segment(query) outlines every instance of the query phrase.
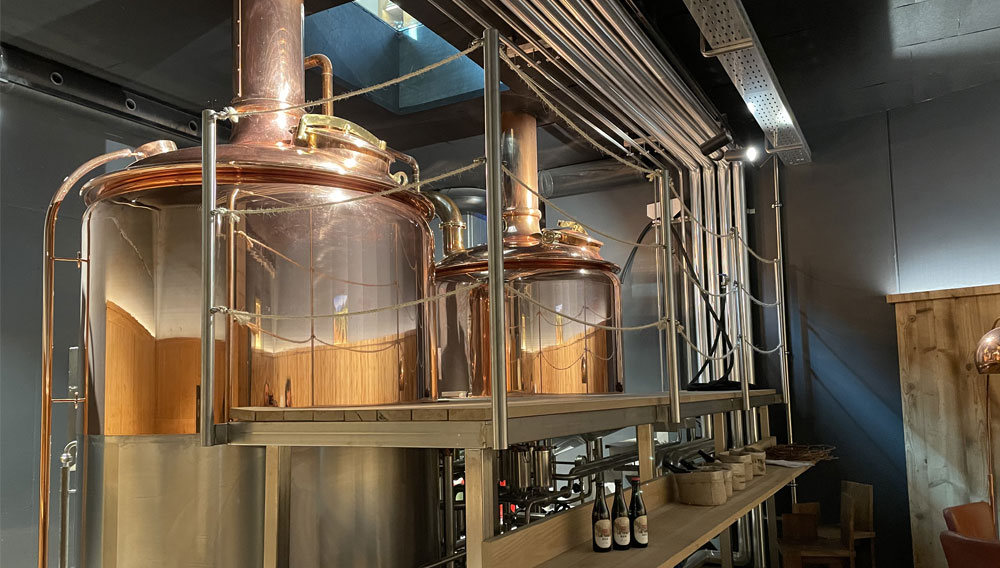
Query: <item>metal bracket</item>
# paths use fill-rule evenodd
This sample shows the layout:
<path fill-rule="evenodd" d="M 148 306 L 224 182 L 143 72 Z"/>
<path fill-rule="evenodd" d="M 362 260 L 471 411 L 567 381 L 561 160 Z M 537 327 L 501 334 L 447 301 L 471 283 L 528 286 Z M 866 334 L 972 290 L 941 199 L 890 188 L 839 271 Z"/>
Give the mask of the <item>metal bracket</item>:
<path fill-rule="evenodd" d="M 699 33 L 699 41 L 700 51 L 703 57 L 708 58 L 712 58 L 727 54 L 752 48 L 754 46 L 754 42 L 752 38 L 746 38 L 723 44 L 717 48 L 711 49 L 706 49 L 708 45 L 704 34 Z"/>

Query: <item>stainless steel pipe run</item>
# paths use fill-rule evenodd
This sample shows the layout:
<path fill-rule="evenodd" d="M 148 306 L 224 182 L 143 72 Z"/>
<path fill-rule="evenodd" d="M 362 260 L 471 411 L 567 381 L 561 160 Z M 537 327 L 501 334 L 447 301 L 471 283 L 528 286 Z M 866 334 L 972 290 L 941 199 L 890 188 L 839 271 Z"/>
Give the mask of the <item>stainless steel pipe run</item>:
<path fill-rule="evenodd" d="M 217 116 L 214 111 L 205 109 L 202 114 L 202 146 L 201 261 L 202 310 L 201 317 L 201 380 L 199 392 L 199 428 L 203 446 L 216 446 L 214 407 L 215 377 L 215 319 L 214 306 L 216 243 L 215 226 L 216 222 L 217 178 L 216 158 L 217 142 Z"/>
<path fill-rule="evenodd" d="M 492 28 L 484 31 L 484 118 L 486 126 L 485 135 L 487 202 L 488 260 L 488 289 L 490 306 L 505 306 L 503 254 L 504 244 L 503 201 L 502 138 L 500 108 L 499 43 L 499 32 Z M 493 450 L 507 449 L 507 404 L 506 359 L 505 309 L 490 309 L 489 316 L 491 350 L 490 348 L 491 387 Z"/>
<path fill-rule="evenodd" d="M 574 111 L 569 111 L 604 139 L 621 151 L 628 152 L 617 140 L 628 140 L 632 137 L 604 115 L 610 114 L 620 121 L 624 127 L 640 131 L 637 124 L 616 109 L 608 109 L 604 112 L 599 111 L 569 88 L 543 69 L 516 44 L 504 38 L 505 45 L 519 56 L 523 61 L 556 87 L 560 94 L 564 94 L 607 128 L 614 136 L 591 123 L 587 118 Z M 495 13 L 521 37 L 526 39 L 537 52 L 546 53 L 546 49 L 541 42 L 533 38 L 523 25 L 494 4 L 492 0 L 483 0 L 483 3 Z M 578 85 L 588 96 L 600 101 L 603 97 L 598 94 L 577 74 L 556 58 L 549 58 L 549 62 L 573 84 Z M 490 23 L 468 6 L 464 0 L 451 0 L 454 4 L 485 28 L 492 27 Z M 657 167 L 662 167 L 662 163 L 642 146 L 634 147 L 637 152 L 651 161 Z M 535 85 L 552 100 L 556 98 L 541 85 Z"/>
<path fill-rule="evenodd" d="M 678 425 L 681 421 L 680 402 L 679 369 L 676 353 L 677 337 L 677 329 L 673 261 L 673 239 L 670 228 L 670 202 L 668 186 L 669 180 L 669 172 L 663 169 L 655 180 L 656 188 L 656 198 L 660 209 L 659 213 L 660 221 L 658 229 L 660 234 L 660 242 L 665 244 L 665 248 L 659 250 L 664 257 L 663 264 L 663 270 L 665 294 L 665 309 L 660 316 L 669 318 L 668 327 L 665 341 L 666 349 L 668 381 L 668 392 L 670 399 L 670 422 Z"/>
<path fill-rule="evenodd" d="M 555 198 L 604 190 L 610 187 L 618 189 L 631 188 L 639 190 L 648 188 L 649 182 L 642 174 L 611 159 L 604 159 L 543 170 L 538 171 L 539 193 L 546 198 Z"/>
<path fill-rule="evenodd" d="M 742 333 L 747 340 L 741 343 L 740 347 L 742 351 L 745 364 L 743 375 L 746 379 L 744 383 L 755 384 L 754 351 L 750 344 L 753 340 L 751 302 L 749 295 L 749 273 L 748 266 L 750 257 L 749 252 L 741 243 L 736 242 L 737 250 L 736 264 L 738 268 L 738 279 L 742 287 L 738 299 L 740 307 Z M 743 165 L 739 162 L 733 162 L 730 167 L 733 202 L 734 226 L 737 234 L 748 240 L 747 233 L 747 215 L 745 183 Z M 748 396 L 744 401 L 744 411 L 750 410 Z M 750 443 L 756 442 L 756 429 L 752 429 L 754 436 Z"/>

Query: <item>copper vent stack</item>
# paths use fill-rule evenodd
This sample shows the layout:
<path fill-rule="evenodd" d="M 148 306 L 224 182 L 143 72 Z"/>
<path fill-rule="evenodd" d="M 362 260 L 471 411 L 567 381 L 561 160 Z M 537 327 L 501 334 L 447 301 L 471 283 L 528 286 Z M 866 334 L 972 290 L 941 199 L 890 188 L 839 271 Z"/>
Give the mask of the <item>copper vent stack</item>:
<path fill-rule="evenodd" d="M 534 116 L 521 112 L 504 112 L 501 116 L 503 162 L 519 180 L 537 191 L 538 183 L 537 149 L 537 123 Z M 539 201 L 538 196 L 509 176 L 504 176 L 503 194 L 504 202 L 505 243 L 514 246 L 534 245 L 538 243 L 541 236 Z"/>
<path fill-rule="evenodd" d="M 237 111 L 274 109 L 304 103 L 303 37 L 304 9 L 302 0 L 236 0 L 234 4 L 233 25 L 233 106 Z M 264 144 L 288 141 L 291 137 L 291 131 L 305 112 L 300 109 L 241 117 L 233 127 L 231 142 L 235 144 Z"/>

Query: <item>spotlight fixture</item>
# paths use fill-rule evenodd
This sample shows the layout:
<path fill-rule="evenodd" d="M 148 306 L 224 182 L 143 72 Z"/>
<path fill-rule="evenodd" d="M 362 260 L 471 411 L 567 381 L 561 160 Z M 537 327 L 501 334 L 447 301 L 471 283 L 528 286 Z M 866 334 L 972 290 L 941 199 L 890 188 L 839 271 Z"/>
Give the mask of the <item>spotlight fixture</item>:
<path fill-rule="evenodd" d="M 728 144 L 732 142 L 732 138 L 728 131 L 723 131 L 699 145 L 699 149 L 704 156 L 708 156 L 721 149 Z"/>
<path fill-rule="evenodd" d="M 759 150 L 754 146 L 750 146 L 726 151 L 723 157 L 728 162 L 740 161 L 755 162 L 759 156 Z"/>

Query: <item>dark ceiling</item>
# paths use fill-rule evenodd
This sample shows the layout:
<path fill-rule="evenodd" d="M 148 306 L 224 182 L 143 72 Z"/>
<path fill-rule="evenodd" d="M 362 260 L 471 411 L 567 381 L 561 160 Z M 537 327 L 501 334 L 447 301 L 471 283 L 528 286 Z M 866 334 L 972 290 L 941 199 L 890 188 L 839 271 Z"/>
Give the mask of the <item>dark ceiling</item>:
<path fill-rule="evenodd" d="M 744 5 L 789 102 L 808 139 L 810 127 L 909 105 L 1000 79 L 1000 0 L 849 0 L 827 1 L 781 0 L 744 0 Z M 698 31 L 682 0 L 634 0 L 667 40 L 721 111 L 729 113 L 735 129 L 742 133 L 749 114 L 740 108 L 740 99 L 720 64 L 703 59 L 698 49 Z"/>
<path fill-rule="evenodd" d="M 907 105 L 1000 78 L 1000 0 L 841 0 L 837 1 L 743 0 L 747 10 L 791 106 L 808 136 L 810 126 Z M 207 106 L 217 107 L 230 99 L 230 1 L 176 0 L 169 2 L 137 2 L 130 0 L 3 0 L 0 13 L 3 41 L 113 81 L 195 112 Z M 697 29 L 681 0 L 627 0 L 638 6 L 652 27 L 686 67 L 741 137 L 760 136 L 735 90 L 719 63 L 700 57 Z M 412 114 L 402 119 L 367 101 L 353 100 L 340 107 L 375 131 L 390 129 L 406 140 L 401 149 L 419 144 L 420 136 L 432 135 L 431 143 L 466 136 L 475 131 L 478 105 L 468 101 L 453 108 Z M 425 0 L 399 2 L 439 33 L 455 25 L 438 15 Z M 313 12 L 341 4 L 345 0 L 306 0 L 307 11 Z"/>

